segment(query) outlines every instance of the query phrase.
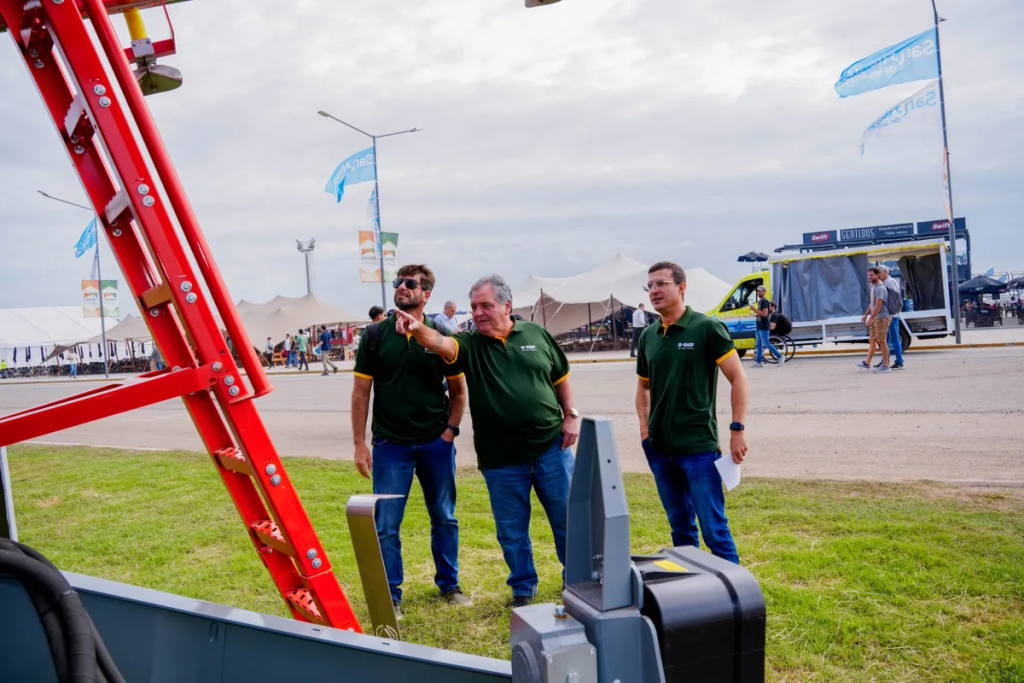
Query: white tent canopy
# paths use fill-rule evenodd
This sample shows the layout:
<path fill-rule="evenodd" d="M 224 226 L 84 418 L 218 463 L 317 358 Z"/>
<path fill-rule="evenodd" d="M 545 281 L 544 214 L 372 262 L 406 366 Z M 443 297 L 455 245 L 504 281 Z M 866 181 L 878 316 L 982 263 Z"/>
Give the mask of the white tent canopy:
<path fill-rule="evenodd" d="M 286 333 L 295 335 L 299 328 L 307 329 L 315 325 L 341 323 L 365 323 L 365 318 L 353 315 L 344 309 L 322 301 L 312 294 L 301 297 L 289 297 L 279 296 L 263 304 L 252 304 L 243 300 L 237 306 L 243 324 L 253 345 L 260 350 L 269 336 L 274 344 L 282 342 Z"/>
<path fill-rule="evenodd" d="M 619 254 L 610 261 L 578 275 L 561 278 L 547 278 L 530 275 L 518 290 L 513 290 L 513 300 L 521 305 L 513 311 L 525 319 L 544 324 L 550 333 L 558 335 L 600 319 L 624 305 L 634 307 L 648 298 L 642 288 L 647 282 L 649 266 Z M 704 312 L 714 307 L 728 292 L 730 285 L 699 267 L 687 269 L 686 303 L 697 311 Z"/>
<path fill-rule="evenodd" d="M 38 364 L 57 346 L 71 345 L 101 333 L 101 322 L 99 318 L 85 318 L 81 305 L 80 306 L 52 307 L 0 309 L 0 356 L 12 367 Z M 31 349 L 31 361 L 26 360 L 26 349 Z M 13 362 L 17 348 L 17 363 Z"/>

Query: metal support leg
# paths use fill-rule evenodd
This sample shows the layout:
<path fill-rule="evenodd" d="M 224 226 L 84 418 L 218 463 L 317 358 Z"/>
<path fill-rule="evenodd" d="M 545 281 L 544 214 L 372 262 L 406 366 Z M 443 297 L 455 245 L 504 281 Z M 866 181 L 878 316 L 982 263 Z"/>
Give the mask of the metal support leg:
<path fill-rule="evenodd" d="M 374 635 L 395 640 L 400 640 L 399 628 L 392 601 L 388 579 L 375 524 L 375 505 L 378 500 L 401 498 L 405 496 L 393 494 L 364 494 L 350 497 L 346 509 L 347 519 L 367 605 L 369 610 Z"/>
<path fill-rule="evenodd" d="M 17 535 L 13 502 L 6 447 L 0 446 L 0 496 L 2 496 L 2 506 L 0 506 L 0 537 L 16 541 Z"/>

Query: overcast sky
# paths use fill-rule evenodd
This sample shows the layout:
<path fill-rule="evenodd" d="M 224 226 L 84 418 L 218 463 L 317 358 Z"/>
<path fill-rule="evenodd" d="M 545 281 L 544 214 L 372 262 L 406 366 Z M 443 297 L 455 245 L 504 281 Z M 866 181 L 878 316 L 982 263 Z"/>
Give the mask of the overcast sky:
<path fill-rule="evenodd" d="M 799 241 L 802 232 L 942 218 L 941 133 L 937 128 L 894 134 L 859 153 L 860 133 L 891 105 L 923 86 L 905 83 L 840 101 L 832 87 L 842 69 L 870 53 L 931 27 L 928 0 L 715 0 L 571 0 L 527 11 L 520 0 L 436 0 L 432 2 L 199 0 L 170 6 L 180 54 L 163 60 L 184 72 L 183 88 L 147 99 L 234 298 L 255 301 L 305 294 L 304 266 L 294 240 L 316 238 L 315 292 L 359 314 L 380 300 L 379 285 L 360 284 L 357 230 L 369 228 L 365 215 L 371 183 L 351 186 L 339 206 L 322 188 L 335 166 L 369 141 L 316 113 L 320 108 L 376 134 L 417 127 L 423 132 L 382 140 L 378 146 L 383 229 L 399 232 L 399 263 L 427 262 L 439 276 L 435 299 L 454 298 L 464 306 L 467 286 L 480 274 L 498 271 L 515 287 L 530 273 L 553 277 L 580 272 L 621 252 L 640 261 L 671 259 L 731 281 L 748 269 L 735 256 Z M 1021 219 L 1024 214 L 1024 42 L 1024 4 L 1018 0 L 940 0 L 953 185 L 956 213 L 968 218 L 976 269 L 1024 269 Z M 91 262 L 72 253 L 89 214 L 37 196 L 37 188 L 84 204 L 85 196 L 12 42 L 4 35 L 0 56 L 0 216 L 4 246 L 0 274 L 0 307 L 76 305 Z M 161 11 L 143 13 L 154 38 L 167 36 Z M 108 249 L 104 275 L 117 277 Z M 132 308 L 122 286 L 122 311 Z"/>

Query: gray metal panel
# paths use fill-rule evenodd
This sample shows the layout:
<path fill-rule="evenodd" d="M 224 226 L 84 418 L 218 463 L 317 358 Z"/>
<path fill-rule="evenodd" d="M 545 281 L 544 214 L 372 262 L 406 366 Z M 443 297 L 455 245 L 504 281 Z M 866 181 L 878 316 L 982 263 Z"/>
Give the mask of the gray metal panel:
<path fill-rule="evenodd" d="M 70 573 L 64 574 L 79 593 L 125 678 L 130 681 L 254 683 L 311 678 L 324 681 L 347 680 L 358 675 L 386 677 L 388 681 L 476 683 L 511 680 L 511 663 L 318 626 Z M 8 577 L 0 577 L 0 679 L 52 682 L 52 664 L 38 618 L 22 588 Z M 7 674 L 28 671 L 33 675 L 20 677 Z"/>
<path fill-rule="evenodd" d="M 6 447 L 0 446 L 0 537 L 17 541 L 17 535 L 10 476 L 8 466 Z"/>
<path fill-rule="evenodd" d="M 567 527 L 566 584 L 569 589 L 598 609 L 609 610 L 632 605 L 634 601 L 631 572 L 629 514 L 611 421 L 601 417 L 583 419 L 570 495 Z"/>

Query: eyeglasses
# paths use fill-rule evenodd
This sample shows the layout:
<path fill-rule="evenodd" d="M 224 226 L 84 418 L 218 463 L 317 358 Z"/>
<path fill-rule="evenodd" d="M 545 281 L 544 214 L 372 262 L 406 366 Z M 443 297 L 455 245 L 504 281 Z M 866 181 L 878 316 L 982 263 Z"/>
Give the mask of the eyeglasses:
<path fill-rule="evenodd" d="M 408 290 L 414 290 L 422 286 L 417 280 L 410 278 L 404 278 L 398 277 L 392 283 L 395 290 L 399 289 L 404 284 Z"/>
<path fill-rule="evenodd" d="M 668 287 L 677 284 L 672 280 L 665 280 L 663 279 L 650 282 L 645 286 L 642 287 L 645 292 L 649 292 L 654 289 L 659 289 Z"/>

